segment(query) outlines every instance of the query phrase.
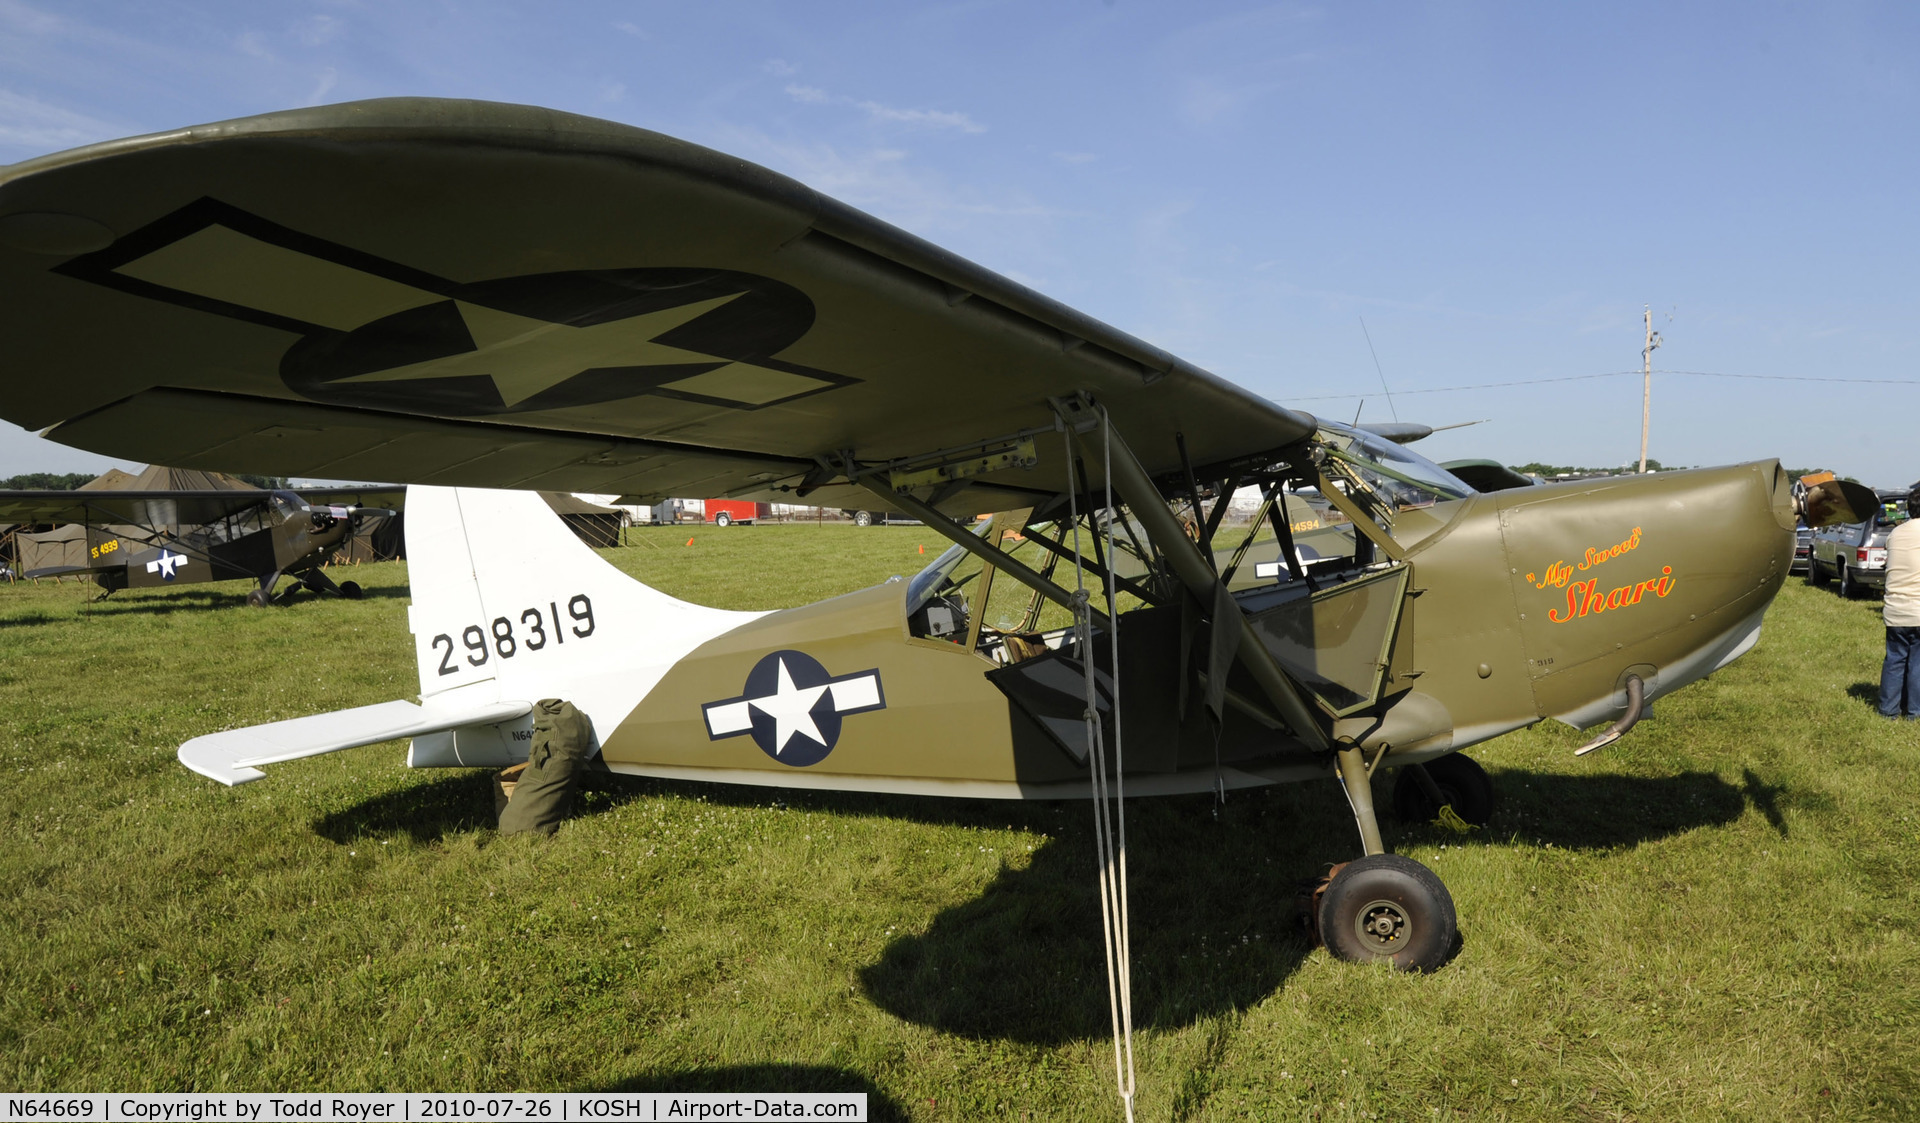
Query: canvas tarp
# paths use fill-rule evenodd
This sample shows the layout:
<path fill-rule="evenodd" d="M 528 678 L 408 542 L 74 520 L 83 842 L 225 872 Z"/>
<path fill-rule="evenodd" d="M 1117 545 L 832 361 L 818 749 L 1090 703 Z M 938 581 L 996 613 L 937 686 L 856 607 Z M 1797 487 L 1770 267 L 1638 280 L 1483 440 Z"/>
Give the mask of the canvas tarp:
<path fill-rule="evenodd" d="M 571 493 L 542 491 L 540 495 L 584 543 L 596 547 L 610 547 L 621 545 L 620 532 L 627 519 L 626 513 L 618 508 L 606 507 L 586 501 Z"/>

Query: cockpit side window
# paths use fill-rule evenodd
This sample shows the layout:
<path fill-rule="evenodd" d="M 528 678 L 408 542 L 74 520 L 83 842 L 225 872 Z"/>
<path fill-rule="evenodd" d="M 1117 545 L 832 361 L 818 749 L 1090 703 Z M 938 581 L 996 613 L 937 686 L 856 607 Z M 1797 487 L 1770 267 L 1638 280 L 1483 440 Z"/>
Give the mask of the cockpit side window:
<path fill-rule="evenodd" d="M 1317 437 L 1324 448 L 1351 474 L 1376 497 L 1388 512 L 1424 507 L 1474 494 L 1474 489 L 1444 469 L 1403 446 L 1366 432 L 1331 423 L 1323 423 Z"/>

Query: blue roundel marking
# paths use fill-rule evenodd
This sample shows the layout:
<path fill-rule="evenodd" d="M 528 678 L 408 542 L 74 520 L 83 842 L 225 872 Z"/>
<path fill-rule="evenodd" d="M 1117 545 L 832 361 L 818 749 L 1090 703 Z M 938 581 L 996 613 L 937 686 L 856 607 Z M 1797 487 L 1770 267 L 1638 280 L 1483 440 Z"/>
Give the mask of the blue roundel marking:
<path fill-rule="evenodd" d="M 762 657 L 748 674 L 743 695 L 706 704 L 702 707 L 712 740 L 748 734 L 763 752 L 778 762 L 793 767 L 811 766 L 829 755 L 837 743 L 845 716 L 886 708 L 878 669 L 833 677 L 820 662 L 802 651 L 779 650 Z"/>

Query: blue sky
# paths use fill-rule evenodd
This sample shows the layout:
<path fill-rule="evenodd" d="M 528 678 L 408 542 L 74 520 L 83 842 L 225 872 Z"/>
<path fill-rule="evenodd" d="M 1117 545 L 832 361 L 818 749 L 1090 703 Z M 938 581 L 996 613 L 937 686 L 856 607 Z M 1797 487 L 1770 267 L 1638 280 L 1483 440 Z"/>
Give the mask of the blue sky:
<path fill-rule="evenodd" d="M 1920 309 L 1915 179 L 1920 7 L 1839 4 L 1603 5 L 1104 3 L 584 3 L 398 2 L 106 3 L 0 0 L 0 162 L 115 137 L 302 105 L 401 94 L 529 102 L 648 127 L 742 156 L 786 173 L 1273 398 L 1335 418 L 1376 420 L 1491 421 L 1423 443 L 1428 456 L 1616 465 L 1638 455 L 1639 377 L 1576 378 L 1639 369 L 1644 305 L 1666 338 L 1654 367 L 1776 379 L 1655 374 L 1651 455 L 1673 465 L 1776 457 L 1894 487 L 1919 479 Z M 0 472 L 104 468 L 104 460 L 7 429 L 0 431 Z M 1529 384 L 1493 390 L 1417 392 L 1508 381 Z"/>

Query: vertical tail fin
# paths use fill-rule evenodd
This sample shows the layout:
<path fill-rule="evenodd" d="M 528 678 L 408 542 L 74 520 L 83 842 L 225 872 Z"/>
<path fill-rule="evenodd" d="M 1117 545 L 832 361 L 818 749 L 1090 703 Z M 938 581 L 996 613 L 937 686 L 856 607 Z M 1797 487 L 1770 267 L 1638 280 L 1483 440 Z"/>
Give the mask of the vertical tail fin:
<path fill-rule="evenodd" d="M 535 492 L 415 486 L 409 489 L 405 525 L 413 603 L 410 610 L 423 701 L 448 692 L 474 690 L 487 697 L 531 701 L 544 697 L 567 698 L 588 715 L 603 735 L 616 727 L 674 663 L 708 640 L 762 614 L 708 608 L 674 599 L 626 575 L 584 545 Z"/>

